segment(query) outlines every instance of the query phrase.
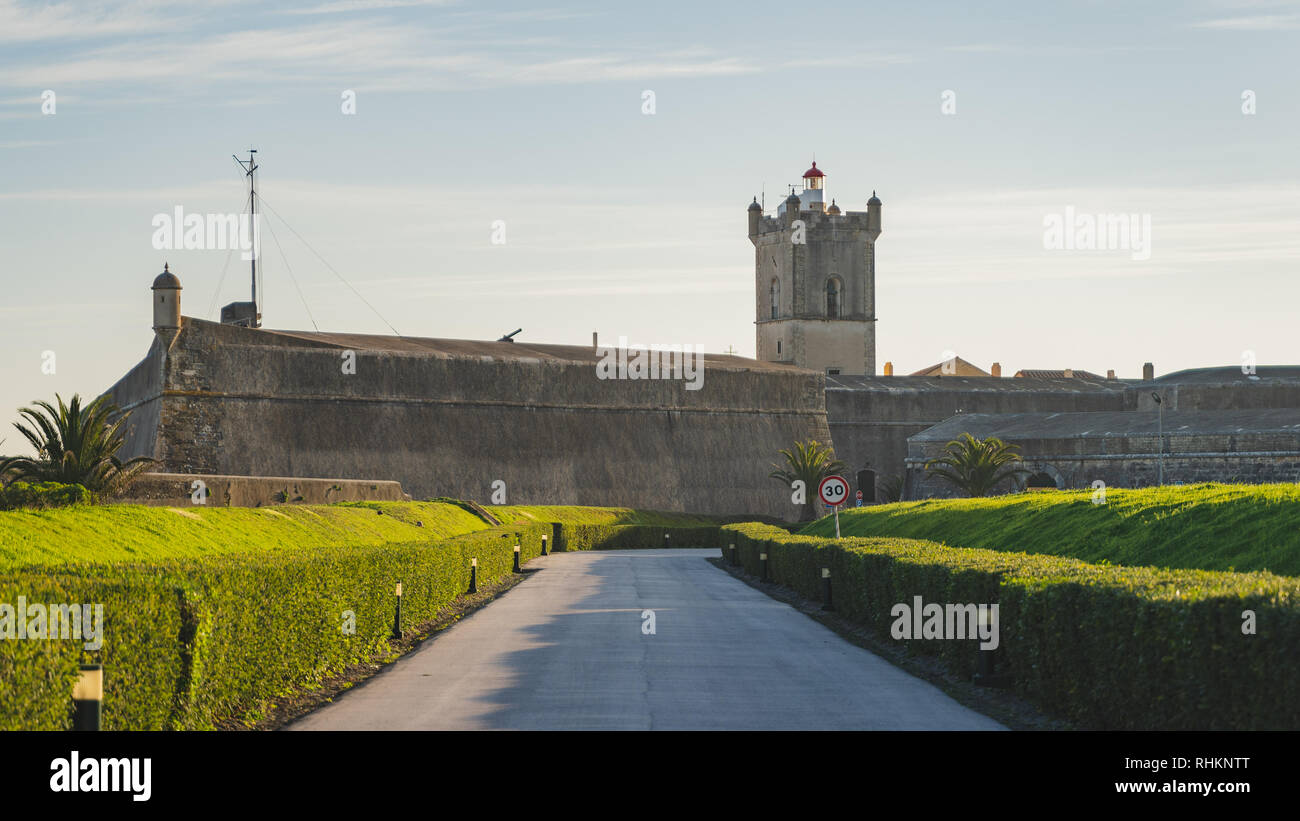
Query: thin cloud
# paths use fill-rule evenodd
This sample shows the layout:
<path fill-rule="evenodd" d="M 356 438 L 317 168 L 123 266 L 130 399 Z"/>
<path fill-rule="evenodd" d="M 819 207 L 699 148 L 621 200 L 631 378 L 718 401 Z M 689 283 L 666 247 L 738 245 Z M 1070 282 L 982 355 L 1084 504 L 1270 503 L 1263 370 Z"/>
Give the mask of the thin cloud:
<path fill-rule="evenodd" d="M 341 0 L 337 2 L 327 3 L 307 8 L 286 10 L 286 14 L 301 15 L 316 15 L 373 11 L 406 8 L 438 6 L 444 6 L 454 4 L 457 0 Z"/>
<path fill-rule="evenodd" d="M 546 46 L 505 61 L 500 52 L 466 39 L 440 41 L 437 32 L 386 22 L 364 21 L 224 32 L 188 42 L 171 38 L 112 44 L 44 64 L 11 65 L 0 68 L 0 87 L 100 86 L 127 82 L 158 87 L 204 82 L 214 89 L 235 81 L 262 80 L 273 75 L 282 84 L 346 83 L 374 91 L 458 89 L 469 87 L 527 86 L 689 77 L 730 76 L 760 72 L 762 67 L 751 59 L 695 50 L 664 54 L 628 52 L 574 54 L 574 48 L 560 44 Z"/>
<path fill-rule="evenodd" d="M 0 42 L 17 43 L 62 40 L 79 40 L 122 35 L 137 35 L 186 29 L 197 16 L 193 13 L 178 15 L 168 13 L 169 9 L 181 5 L 162 1 L 117 3 L 105 2 L 85 2 L 21 3 L 16 0 L 0 0 Z"/>
<path fill-rule="evenodd" d="M 1234 17 L 1203 21 L 1191 24 L 1196 28 L 1236 31 L 1279 31 L 1300 29 L 1300 14 L 1285 14 L 1281 15 L 1255 15 Z"/>

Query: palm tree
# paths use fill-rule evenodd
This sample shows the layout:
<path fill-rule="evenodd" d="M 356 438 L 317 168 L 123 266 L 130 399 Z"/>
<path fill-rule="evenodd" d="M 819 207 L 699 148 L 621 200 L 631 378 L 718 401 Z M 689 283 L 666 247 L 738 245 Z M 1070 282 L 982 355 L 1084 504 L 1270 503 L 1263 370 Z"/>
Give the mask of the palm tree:
<path fill-rule="evenodd" d="M 843 469 L 845 464 L 835 458 L 831 448 L 813 440 L 806 442 L 796 442 L 792 448 L 778 451 L 786 460 L 786 467 L 774 464 L 769 476 L 789 486 L 796 481 L 803 481 L 805 490 L 805 500 L 801 514 L 801 521 L 810 521 L 816 518 L 813 499 L 817 491 L 817 487 L 823 478 L 834 474 Z"/>
<path fill-rule="evenodd" d="M 1021 464 L 1021 458 L 1017 452 L 1019 446 L 1006 444 L 996 437 L 980 440 L 965 432 L 960 439 L 951 441 L 945 446 L 945 456 L 928 460 L 925 465 L 926 471 L 950 482 L 969 496 L 976 497 L 987 496 L 1001 482 L 1010 477 L 1030 472 L 1023 468 L 1014 466 Z"/>
<path fill-rule="evenodd" d="M 889 503 L 901 501 L 904 487 L 904 481 L 902 477 L 896 474 L 886 479 L 878 485 L 879 491 L 883 501 Z"/>
<path fill-rule="evenodd" d="M 79 484 L 93 492 L 110 494 L 126 486 L 154 460 L 147 457 L 136 457 L 123 464 L 115 455 L 125 441 L 121 429 L 129 414 L 122 413 L 103 396 L 82 407 L 80 395 L 74 395 L 68 405 L 56 394 L 57 408 L 44 401 L 33 402 L 37 409 L 21 408 L 19 412 L 29 424 L 17 423 L 13 424 L 37 451 L 37 458 L 9 457 L 0 461 L 0 479 L 11 473 L 14 480 Z"/>

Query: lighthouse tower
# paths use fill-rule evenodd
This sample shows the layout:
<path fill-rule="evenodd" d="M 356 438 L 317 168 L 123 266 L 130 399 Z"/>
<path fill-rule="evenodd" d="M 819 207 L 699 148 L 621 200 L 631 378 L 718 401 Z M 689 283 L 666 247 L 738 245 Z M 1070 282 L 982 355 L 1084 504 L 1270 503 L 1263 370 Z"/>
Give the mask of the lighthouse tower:
<path fill-rule="evenodd" d="M 835 200 L 825 203 L 827 175 L 814 162 L 802 177 L 802 189 L 792 191 L 777 208 L 776 216 L 766 216 L 756 198 L 748 207 L 749 236 L 755 247 L 757 359 L 824 371 L 829 375 L 874 375 L 876 371 L 875 340 L 875 243 L 881 232 L 881 202 L 873 192 L 865 211 L 842 211 Z"/>

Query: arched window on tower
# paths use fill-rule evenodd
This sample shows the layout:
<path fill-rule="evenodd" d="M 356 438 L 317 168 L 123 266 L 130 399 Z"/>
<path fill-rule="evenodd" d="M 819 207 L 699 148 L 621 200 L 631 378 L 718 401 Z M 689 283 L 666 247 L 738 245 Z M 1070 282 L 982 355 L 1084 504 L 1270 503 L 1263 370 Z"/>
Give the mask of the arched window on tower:
<path fill-rule="evenodd" d="M 777 319 L 779 315 L 780 285 L 778 279 L 773 278 L 770 285 L 770 298 L 771 314 L 770 318 Z"/>
<path fill-rule="evenodd" d="M 827 279 L 826 288 L 826 317 L 833 319 L 841 317 L 842 301 L 842 284 L 838 277 L 833 276 Z"/>

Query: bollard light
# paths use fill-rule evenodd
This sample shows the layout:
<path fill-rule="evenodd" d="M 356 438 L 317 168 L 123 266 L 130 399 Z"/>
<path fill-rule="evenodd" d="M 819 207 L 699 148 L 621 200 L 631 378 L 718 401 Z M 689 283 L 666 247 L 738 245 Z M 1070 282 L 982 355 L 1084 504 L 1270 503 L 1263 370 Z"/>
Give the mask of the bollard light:
<path fill-rule="evenodd" d="M 521 548 L 519 544 L 515 544 L 514 547 L 514 558 L 513 573 L 522 573 L 520 562 L 521 554 Z"/>
<path fill-rule="evenodd" d="M 397 639 L 402 639 L 401 619 L 402 583 L 399 581 L 396 585 L 396 600 L 394 624 L 392 634 L 392 638 Z"/>
<path fill-rule="evenodd" d="M 541 555 L 544 556 L 548 555 L 548 535 L 541 535 Z"/>
<path fill-rule="evenodd" d="M 980 629 L 976 636 L 977 646 L 977 672 L 975 678 L 975 683 L 986 683 L 990 681 L 994 673 L 993 650 L 980 647 L 980 636 L 984 635 L 990 624 L 990 609 L 982 606 L 978 610 L 978 620 Z"/>
<path fill-rule="evenodd" d="M 733 543 L 729 543 L 729 548 L 731 556 L 731 562 L 734 566 L 738 563 L 736 549 L 736 545 Z"/>
<path fill-rule="evenodd" d="M 832 601 L 831 573 L 829 568 L 821 568 L 821 575 L 823 580 L 824 602 L 822 610 L 827 611 L 834 611 Z"/>
<path fill-rule="evenodd" d="M 79 669 L 79 677 L 74 687 L 72 695 L 75 707 L 74 729 L 78 731 L 99 731 L 101 724 L 103 685 L 102 664 L 82 664 Z"/>
<path fill-rule="evenodd" d="M 477 560 L 476 557 L 471 558 L 471 571 L 469 588 L 468 592 L 472 594 L 477 592 L 476 575 L 477 577 Z"/>
<path fill-rule="evenodd" d="M 768 581 L 768 554 L 764 552 L 759 555 L 761 567 L 761 578 L 764 582 Z"/>

